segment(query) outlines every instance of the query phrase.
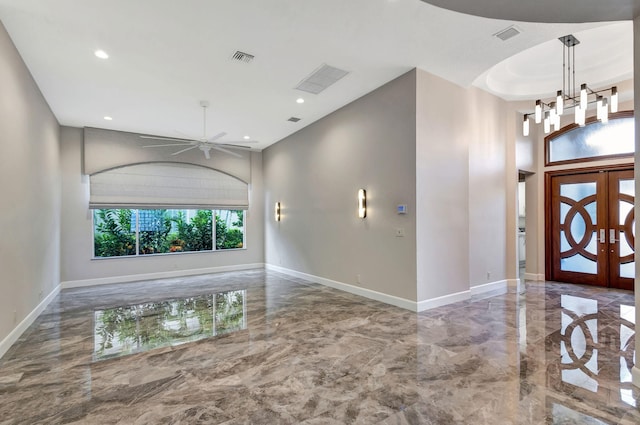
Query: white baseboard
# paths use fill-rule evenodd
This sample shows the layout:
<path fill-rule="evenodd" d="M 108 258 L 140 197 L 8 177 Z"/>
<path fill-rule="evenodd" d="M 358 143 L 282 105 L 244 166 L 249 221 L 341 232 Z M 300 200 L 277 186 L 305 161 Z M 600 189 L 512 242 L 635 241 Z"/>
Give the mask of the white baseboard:
<path fill-rule="evenodd" d="M 248 264 L 215 267 L 172 271 L 140 274 L 81 280 L 65 281 L 61 283 L 62 289 L 66 289 L 93 286 L 108 284 L 133 282 L 137 281 L 179 277 L 215 273 L 234 271 L 238 271 L 264 268 L 264 263 L 252 263 Z"/>
<path fill-rule="evenodd" d="M 36 308 L 29 313 L 0 343 L 0 358 L 2 358 L 10 348 L 20 337 L 35 321 L 38 317 L 46 308 L 49 304 L 59 293 L 61 289 L 61 285 L 57 285 L 51 293 L 40 302 Z"/>
<path fill-rule="evenodd" d="M 324 278 L 269 264 L 265 264 L 265 269 L 278 272 L 295 277 L 303 279 L 330 287 L 364 297 L 413 311 L 416 311 L 416 302 L 376 291 Z"/>
<path fill-rule="evenodd" d="M 509 285 L 510 287 L 513 283 L 511 278 L 510 280 L 502 280 L 474 286 L 473 285 L 470 289 L 471 296 L 479 295 L 484 294 L 489 292 L 502 293 L 506 293 Z M 516 280 L 515 284 L 517 284 L 517 278 Z"/>
<path fill-rule="evenodd" d="M 466 300 L 471 297 L 471 290 L 468 290 L 459 292 L 417 302 L 416 308 L 414 311 L 420 312 L 431 309 L 458 302 Z"/>
<path fill-rule="evenodd" d="M 526 273 L 525 272 L 524 279 L 524 280 L 539 281 L 546 281 L 545 276 L 544 274 Z"/>
<path fill-rule="evenodd" d="M 409 310 L 415 312 L 419 312 L 449 304 L 469 299 L 471 295 L 471 291 L 469 290 L 417 302 L 368 289 L 321 277 L 269 264 L 265 264 L 265 269 L 278 272 L 295 277 L 303 279 L 357 295 Z"/>

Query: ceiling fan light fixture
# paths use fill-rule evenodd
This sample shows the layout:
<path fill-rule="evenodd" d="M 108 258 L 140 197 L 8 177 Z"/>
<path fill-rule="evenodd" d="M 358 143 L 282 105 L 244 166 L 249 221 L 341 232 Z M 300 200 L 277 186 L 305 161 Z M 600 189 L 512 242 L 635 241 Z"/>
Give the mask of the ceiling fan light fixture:
<path fill-rule="evenodd" d="M 94 54 L 95 56 L 101 59 L 108 59 L 109 57 L 109 55 L 103 50 L 99 49 L 94 52 Z"/>

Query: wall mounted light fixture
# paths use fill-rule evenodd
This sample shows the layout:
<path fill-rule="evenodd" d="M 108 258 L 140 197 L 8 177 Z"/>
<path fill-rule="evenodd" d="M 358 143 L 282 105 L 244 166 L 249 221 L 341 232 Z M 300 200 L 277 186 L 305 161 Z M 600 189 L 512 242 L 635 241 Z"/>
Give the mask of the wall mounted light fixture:
<path fill-rule="evenodd" d="M 275 204 L 274 211 L 274 215 L 275 221 L 280 221 L 281 219 L 281 214 L 280 210 L 281 210 L 280 202 L 276 202 Z"/>
<path fill-rule="evenodd" d="M 359 189 L 358 194 L 358 217 L 361 218 L 365 218 L 366 216 L 366 191 L 363 189 Z"/>

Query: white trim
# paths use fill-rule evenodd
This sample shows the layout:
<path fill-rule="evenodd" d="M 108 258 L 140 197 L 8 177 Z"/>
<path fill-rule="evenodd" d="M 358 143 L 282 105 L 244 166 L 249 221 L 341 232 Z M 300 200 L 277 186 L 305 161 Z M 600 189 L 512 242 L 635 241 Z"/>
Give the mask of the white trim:
<path fill-rule="evenodd" d="M 539 281 L 546 281 L 545 276 L 544 274 L 526 273 L 524 275 L 524 280 Z"/>
<path fill-rule="evenodd" d="M 640 387 L 640 368 L 637 367 L 639 366 L 633 366 L 632 369 L 632 382 L 634 386 L 639 387 Z"/>
<path fill-rule="evenodd" d="M 334 288 L 340 290 L 402 308 L 415 312 L 419 312 L 449 304 L 469 299 L 471 295 L 470 290 L 460 292 L 418 302 L 398 297 L 372 290 L 332 280 L 270 264 L 265 264 L 265 270 L 274 271 Z"/>
<path fill-rule="evenodd" d="M 508 287 L 517 287 L 523 283 L 525 282 L 521 279 L 517 278 L 518 279 L 508 279 L 504 282 L 506 282 Z"/>
<path fill-rule="evenodd" d="M 390 295 L 376 291 L 340 282 L 301 272 L 270 264 L 265 264 L 265 270 L 274 271 L 320 284 L 360 296 L 396 306 L 412 311 L 417 311 L 416 302 L 406 299 Z"/>
<path fill-rule="evenodd" d="M 20 337 L 35 321 L 38 317 L 46 308 L 49 304 L 59 293 L 61 289 L 61 285 L 57 285 L 50 294 L 41 301 L 36 308 L 29 313 L 0 343 L 0 358 L 2 358 L 11 347 Z"/>
<path fill-rule="evenodd" d="M 65 281 L 61 283 L 62 290 L 64 289 L 93 286 L 108 284 L 132 282 L 146 280 L 150 280 L 197 275 L 215 273 L 234 271 L 239 271 L 253 269 L 259 269 L 264 267 L 264 263 L 253 263 L 251 264 L 245 264 L 195 269 L 160 272 L 110 277 L 89 279 L 83 280 Z"/>
<path fill-rule="evenodd" d="M 456 293 L 446 295 L 430 299 L 424 300 L 418 302 L 415 311 L 420 312 L 431 309 L 450 304 L 457 302 L 464 301 L 471 297 L 471 290 L 467 290 Z"/>
<path fill-rule="evenodd" d="M 470 292 L 472 297 L 473 296 L 487 293 L 488 292 L 499 292 L 506 293 L 508 286 L 517 285 L 518 279 L 511 279 L 507 280 L 502 280 L 479 285 L 470 287 Z"/>

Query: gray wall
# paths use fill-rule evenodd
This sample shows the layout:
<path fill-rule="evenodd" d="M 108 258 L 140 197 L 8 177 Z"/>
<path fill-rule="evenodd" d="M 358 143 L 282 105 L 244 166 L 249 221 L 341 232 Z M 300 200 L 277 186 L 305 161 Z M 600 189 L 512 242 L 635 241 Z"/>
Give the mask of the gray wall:
<path fill-rule="evenodd" d="M 264 263 L 264 212 L 262 175 L 262 154 L 258 152 L 251 152 L 250 208 L 245 217 L 246 227 L 246 249 L 237 250 L 128 258 L 93 259 L 92 218 L 88 205 L 89 195 L 89 178 L 82 173 L 82 152 L 83 130 L 78 128 L 62 127 L 61 134 L 62 193 L 62 207 L 64 212 L 61 222 L 62 237 L 61 250 L 61 281 L 70 282 L 97 279 L 109 279 L 126 276 L 136 280 L 136 275 L 167 272 L 174 272 L 257 263 Z"/>
<path fill-rule="evenodd" d="M 298 132 L 271 146 L 263 152 L 266 223 L 266 263 L 414 301 L 416 297 L 415 187 L 416 181 L 415 143 L 416 135 L 416 71 L 411 71 Z M 368 198 L 367 219 L 357 218 L 357 192 L 360 187 L 366 189 Z M 274 222 L 273 207 L 277 200 L 282 205 L 282 221 Z M 408 204 L 408 215 L 396 215 L 397 204 Z M 395 237 L 397 227 L 405 229 L 405 237 Z"/>
<path fill-rule="evenodd" d="M 418 300 L 426 300 L 466 291 L 472 287 L 506 279 L 506 186 L 507 182 L 506 165 L 507 132 L 506 127 L 507 103 L 476 88 L 462 88 L 419 69 L 417 76 L 417 137 L 416 142 L 418 222 L 417 245 L 417 274 Z"/>
<path fill-rule="evenodd" d="M 0 210 L 0 234 L 2 238 L 0 251 L 0 342 L 59 284 L 60 208 L 59 125 L 1 23 L 0 24 Z"/>
<path fill-rule="evenodd" d="M 418 300 L 425 300 L 469 290 L 469 254 L 468 250 L 469 234 L 469 150 L 466 123 L 468 119 L 465 102 L 466 90 L 426 72 L 417 70 L 417 137 L 415 142 L 417 171 L 417 284 Z"/>

